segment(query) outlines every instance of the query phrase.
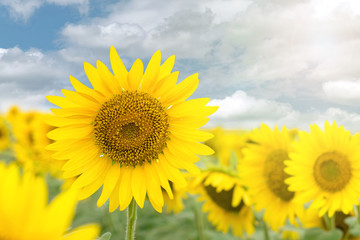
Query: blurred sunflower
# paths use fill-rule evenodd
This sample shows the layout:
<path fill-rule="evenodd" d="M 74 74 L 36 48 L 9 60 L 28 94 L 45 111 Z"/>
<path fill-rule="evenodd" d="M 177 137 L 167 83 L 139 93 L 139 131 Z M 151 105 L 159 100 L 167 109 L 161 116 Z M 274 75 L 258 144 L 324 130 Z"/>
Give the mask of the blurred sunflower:
<path fill-rule="evenodd" d="M 239 162 L 243 157 L 242 153 L 242 149 L 245 145 L 249 138 L 248 132 L 240 130 L 226 130 L 220 127 L 216 128 L 208 131 L 214 135 L 214 138 L 210 139 L 204 143 L 216 151 L 215 152 L 214 156 L 217 160 L 222 166 L 230 166 L 233 152 Z"/>
<path fill-rule="evenodd" d="M 207 170 L 196 176 L 189 183 L 191 193 L 199 194 L 198 201 L 204 201 L 203 208 L 202 207 L 203 212 L 209 212 L 208 219 L 214 226 L 215 224 L 217 230 L 227 234 L 231 226 L 234 236 L 243 236 L 245 231 L 250 236 L 254 231 L 254 216 L 250 206 L 251 204 L 247 194 L 243 188 L 238 177 L 227 174 L 227 173 L 214 170 Z"/>
<path fill-rule="evenodd" d="M 14 148 L 16 158 L 25 168 L 36 172 L 37 173 L 45 173 L 50 172 L 54 176 L 58 176 L 63 162 L 55 161 L 51 156 L 52 152 L 44 148 L 52 142 L 46 135 L 51 130 L 55 128 L 45 123 L 45 118 L 48 114 L 32 111 L 30 112 L 21 112 L 13 116 L 12 121 L 12 127 L 15 139 Z"/>
<path fill-rule="evenodd" d="M 87 240 L 96 239 L 99 232 L 98 226 L 93 224 L 81 226 L 69 232 L 67 231 L 73 217 L 77 201 L 76 192 L 72 191 L 65 192 L 58 195 L 48 206 L 47 202 L 48 194 L 45 181 L 39 177 L 35 177 L 29 172 L 25 172 L 21 177 L 18 167 L 14 164 L 6 165 L 0 162 L 0 239 L 7 239 L 26 240 L 30 239 L 43 240 L 47 240 L 51 239 L 58 240 L 79 240 L 77 239 Z"/>
<path fill-rule="evenodd" d="M 9 148 L 11 145 L 10 131 L 9 127 L 7 123 L 3 117 L 0 117 L 0 151 L 3 151 Z"/>
<path fill-rule="evenodd" d="M 291 161 L 286 161 L 287 168 L 285 170 L 290 176 L 286 181 L 289 186 L 289 190 L 298 192 L 299 200 L 304 203 L 312 201 L 310 207 L 319 210 L 319 215 L 322 216 L 328 211 L 328 217 L 333 216 L 336 211 L 341 211 L 348 215 L 352 210 L 354 205 L 358 205 L 360 194 L 360 162 L 358 161 L 360 157 L 360 140 L 358 135 L 352 137 L 349 131 L 345 131 L 344 126 L 338 127 L 335 121 L 332 126 L 326 121 L 324 132 L 315 124 L 310 127 L 311 133 L 300 132 L 299 141 L 294 144 L 294 152 L 290 154 Z"/>
<path fill-rule="evenodd" d="M 160 213 L 164 202 L 161 187 L 173 198 L 169 180 L 180 186 L 184 186 L 186 181 L 179 169 L 185 169 L 195 174 L 199 171 L 194 163 L 200 158 L 194 154 L 207 155 L 213 154 L 213 150 L 200 143 L 211 138 L 212 134 L 197 129 L 208 122 L 207 117 L 216 111 L 217 107 L 206 106 L 210 99 L 204 98 L 185 101 L 196 89 L 198 85 L 198 74 L 194 74 L 177 84 L 178 72 L 171 73 L 175 59 L 173 55 L 160 66 L 161 54 L 158 50 L 150 60 L 144 74 L 144 69 L 142 61 L 137 59 L 128 73 L 114 47 L 110 48 L 110 59 L 114 76 L 102 62 L 97 61 L 97 69 L 88 63 L 84 64 L 85 72 L 93 87 L 89 88 L 70 75 L 70 81 L 76 91 L 61 90 L 65 97 L 53 96 L 48 96 L 47 99 L 61 108 L 51 110 L 56 115 L 47 122 L 58 128 L 50 132 L 47 136 L 56 141 L 47 148 L 56 151 L 53 157 L 60 160 L 68 160 L 63 168 L 65 177 L 77 177 L 72 187 L 80 190 L 80 199 L 87 198 L 103 185 L 103 190 L 98 202 L 98 206 L 102 206 L 110 197 L 110 211 L 114 211 L 120 204 L 120 210 L 124 210 L 130 203 L 133 198 L 142 209 L 146 194 L 153 207 Z"/>
<path fill-rule="evenodd" d="M 186 198 L 186 190 L 187 190 L 186 186 L 184 187 L 180 187 L 170 181 L 169 184 L 173 194 L 173 196 L 172 200 L 164 189 L 162 189 L 163 196 L 165 205 L 166 205 L 166 211 L 167 213 L 171 213 L 172 212 L 177 213 L 181 212 L 184 208 L 184 205 L 182 199 L 185 198 Z"/>
<path fill-rule="evenodd" d="M 18 106 L 15 105 L 11 107 L 8 111 L 5 117 L 7 121 L 11 123 L 12 125 L 15 118 L 16 120 L 18 116 L 20 112 L 20 111 L 18 107 Z"/>
<path fill-rule="evenodd" d="M 308 228 L 315 228 L 317 227 L 325 230 L 329 230 L 333 227 L 329 226 L 332 223 L 326 221 L 323 217 L 319 217 L 318 211 L 315 209 L 307 209 L 304 215 L 299 219 L 303 227 Z M 351 235 L 349 231 L 350 229 L 349 225 L 347 224 L 345 220 L 350 217 L 354 217 L 354 212 L 352 211 L 348 214 L 344 214 L 344 213 L 340 211 L 336 211 L 333 217 L 335 218 L 334 225 L 334 227 L 340 230 L 341 230 L 343 235 L 341 239 L 353 240 L 357 240 L 360 239 L 360 237 L 358 237 Z"/>
<path fill-rule="evenodd" d="M 260 128 L 253 131 L 251 138 L 255 143 L 249 143 L 243 152 L 245 156 L 242 164 L 240 168 L 242 178 L 253 200 L 256 210 L 265 209 L 264 215 L 264 219 L 273 230 L 277 230 L 284 225 L 287 217 L 292 224 L 296 224 L 295 215 L 301 215 L 303 209 L 302 205 L 296 202 L 296 193 L 288 191 L 288 185 L 283 181 L 289 176 L 284 171 L 285 166 L 284 161 L 288 159 L 288 155 L 291 149 L 291 144 L 292 138 L 285 126 L 280 131 L 277 127 L 273 130 L 263 123 Z"/>

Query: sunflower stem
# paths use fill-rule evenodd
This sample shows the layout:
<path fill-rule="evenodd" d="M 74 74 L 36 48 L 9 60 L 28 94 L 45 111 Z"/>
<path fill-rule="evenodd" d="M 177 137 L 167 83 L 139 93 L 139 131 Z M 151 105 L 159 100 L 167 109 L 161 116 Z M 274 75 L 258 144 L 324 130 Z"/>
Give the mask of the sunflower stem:
<path fill-rule="evenodd" d="M 126 236 L 125 240 L 133 240 L 135 236 L 136 223 L 137 215 L 137 205 L 134 199 L 133 198 L 127 209 L 127 221 Z"/>
<path fill-rule="evenodd" d="M 193 213 L 194 211 L 194 216 L 197 229 L 198 235 L 198 239 L 200 240 L 204 240 L 206 239 L 204 233 L 204 225 L 203 216 L 201 211 L 194 203 L 192 206 Z"/>
<path fill-rule="evenodd" d="M 356 206 L 357 214 L 357 218 L 359 224 L 360 222 L 360 205 L 358 205 Z"/>
<path fill-rule="evenodd" d="M 327 213 L 323 216 L 323 219 L 326 229 L 329 230 L 335 229 L 335 215 L 331 217 L 329 217 Z"/>
<path fill-rule="evenodd" d="M 263 224 L 264 238 L 266 240 L 270 240 L 269 230 L 268 229 L 267 225 L 265 221 L 263 221 L 263 222 L 262 226 Z"/>

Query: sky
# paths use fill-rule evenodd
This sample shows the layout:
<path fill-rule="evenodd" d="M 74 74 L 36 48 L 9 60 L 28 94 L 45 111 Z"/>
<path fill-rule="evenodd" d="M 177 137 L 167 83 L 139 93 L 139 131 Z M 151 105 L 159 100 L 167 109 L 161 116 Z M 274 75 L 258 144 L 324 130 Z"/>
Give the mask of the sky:
<path fill-rule="evenodd" d="M 174 54 L 176 58 L 174 71 L 180 71 L 179 81 L 194 73 L 199 73 L 200 84 L 192 98 L 211 97 L 210 105 L 216 105 L 220 108 L 211 118 L 208 127 L 252 129 L 264 123 L 272 127 L 279 126 L 295 127 L 305 130 L 309 130 L 309 123 L 323 126 L 325 121 L 336 122 L 352 132 L 360 132 L 360 0 L 201 0 L 120 0 L 0 0 L 0 111 L 5 112 L 14 104 L 25 110 L 34 110 L 48 111 L 53 106 L 45 100 L 45 95 L 61 95 L 61 89 L 72 89 L 69 79 L 70 74 L 88 85 L 82 63 L 88 62 L 94 65 L 100 60 L 110 67 L 109 54 L 110 46 L 114 45 L 129 71 L 134 61 L 139 57 L 146 65 L 155 50 L 161 50 L 163 60 Z"/>

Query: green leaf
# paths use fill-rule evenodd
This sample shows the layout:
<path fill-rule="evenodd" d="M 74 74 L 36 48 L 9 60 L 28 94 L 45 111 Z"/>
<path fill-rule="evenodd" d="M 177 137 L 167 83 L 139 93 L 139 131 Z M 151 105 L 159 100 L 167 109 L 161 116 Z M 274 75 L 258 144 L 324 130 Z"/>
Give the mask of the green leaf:
<path fill-rule="evenodd" d="M 306 229 L 303 240 L 304 239 L 309 240 L 340 240 L 342 236 L 342 231 L 338 229 L 334 229 L 330 231 L 326 231 L 322 229 L 318 228 L 311 228 L 307 230 Z"/>
<path fill-rule="evenodd" d="M 353 217 L 348 217 L 344 220 L 345 222 L 349 227 L 349 231 L 350 235 L 355 236 L 360 236 L 360 225 L 358 221 L 356 216 L 351 216 Z"/>
<path fill-rule="evenodd" d="M 101 236 L 97 239 L 99 240 L 110 240 L 110 239 L 112 235 L 110 232 L 107 232 L 105 233 Z"/>

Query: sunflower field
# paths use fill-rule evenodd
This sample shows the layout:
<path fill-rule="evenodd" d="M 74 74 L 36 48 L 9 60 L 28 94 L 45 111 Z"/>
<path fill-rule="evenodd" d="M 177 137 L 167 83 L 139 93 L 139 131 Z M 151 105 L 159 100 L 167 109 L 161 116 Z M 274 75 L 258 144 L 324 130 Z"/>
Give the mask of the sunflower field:
<path fill-rule="evenodd" d="M 50 112 L 26 111 L 14 106 L 0 117 L 0 240 L 99 239 L 103 240 L 114 239 L 197 239 L 202 240 L 229 239 L 290 239 L 319 240 L 360 239 L 360 134 L 352 134 L 337 122 L 310 125 L 310 130 L 300 129 L 289 129 L 285 126 L 268 127 L 265 123 L 254 129 L 240 129 L 206 128 L 206 124 L 218 107 L 208 105 L 209 98 L 188 99 L 200 84 L 196 73 L 178 82 L 178 72 L 172 72 L 175 60 L 173 55 L 162 63 L 160 51 L 155 52 L 145 70 L 142 61 L 138 59 L 128 71 L 115 49 L 111 46 L 110 53 L 111 71 L 100 61 L 94 66 L 85 62 L 84 70 L 93 88 L 89 87 L 70 75 L 74 91 L 62 90 L 63 96 L 47 96 L 48 101 L 56 105 Z"/>

